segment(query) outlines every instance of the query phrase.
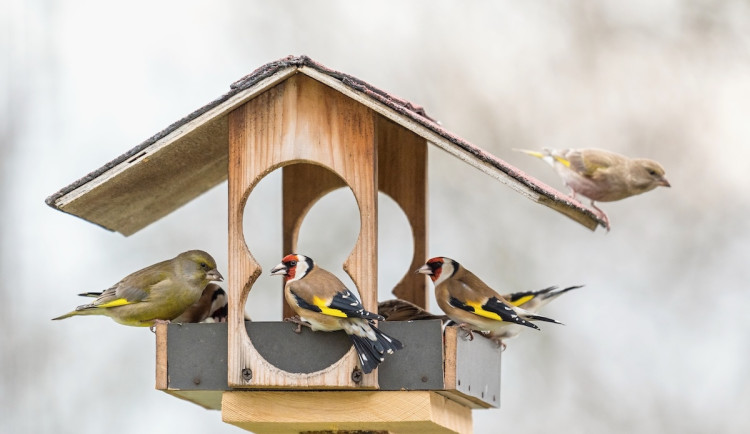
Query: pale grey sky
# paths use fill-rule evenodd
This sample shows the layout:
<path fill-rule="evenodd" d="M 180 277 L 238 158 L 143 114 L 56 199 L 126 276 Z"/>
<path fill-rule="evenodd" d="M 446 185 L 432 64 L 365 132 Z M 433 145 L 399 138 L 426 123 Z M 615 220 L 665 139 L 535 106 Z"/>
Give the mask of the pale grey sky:
<path fill-rule="evenodd" d="M 750 378 L 743 362 L 750 357 L 749 323 L 750 179 L 750 4 L 741 1 L 385 2 L 134 1 L 117 4 L 77 0 L 63 2 L 7 0 L 0 7 L 0 272 L 6 277 L 0 287 L 0 425 L 3 432 L 124 433 L 242 432 L 221 422 L 220 415 L 154 390 L 154 336 L 146 330 L 121 326 L 106 318 L 77 318 L 53 323 L 49 319 L 79 304 L 77 292 L 103 289 L 134 270 L 194 247 L 212 252 L 226 275 L 226 183 L 128 239 L 47 207 L 43 199 L 228 90 L 229 84 L 263 64 L 289 54 L 305 55 L 421 105 L 446 128 L 556 188 L 563 188 L 551 169 L 511 148 L 598 147 L 662 162 L 673 187 L 602 206 L 612 221 L 612 232 L 591 232 L 437 150 L 430 151 L 430 254 L 455 258 L 502 292 L 582 283 L 587 286 L 558 300 L 544 312 L 566 323 L 510 341 L 503 359 L 502 409 L 474 411 L 475 432 L 581 433 L 746 432 L 750 429 Z M 303 228 L 301 244 L 314 251 L 334 238 L 342 241 L 321 252 L 333 264 L 342 262 L 358 233 L 346 217 L 331 223 L 332 209 L 356 212 L 347 192 L 339 190 L 316 207 Z M 247 236 L 267 248 L 256 256 L 268 268 L 280 259 L 275 177 L 271 176 L 253 193 L 248 220 L 265 229 Z M 381 300 L 404 271 L 407 229 L 397 208 L 386 200 L 381 223 Z M 247 312 L 258 320 L 278 320 L 279 283 L 265 276 L 254 289 Z"/>

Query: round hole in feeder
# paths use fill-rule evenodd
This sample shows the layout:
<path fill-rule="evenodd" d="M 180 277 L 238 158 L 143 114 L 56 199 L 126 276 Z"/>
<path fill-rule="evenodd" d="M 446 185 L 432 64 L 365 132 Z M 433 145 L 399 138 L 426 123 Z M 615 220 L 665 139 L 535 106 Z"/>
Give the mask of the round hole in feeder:
<path fill-rule="evenodd" d="M 245 309 L 253 321 L 278 321 L 282 306 L 282 299 L 280 294 L 281 280 L 278 276 L 270 275 L 269 270 L 278 263 L 283 256 L 282 245 L 281 169 L 276 169 L 261 179 L 252 190 L 247 199 L 243 212 L 243 233 L 247 247 L 255 259 L 261 266 L 263 271 L 254 284 L 247 301 Z"/>

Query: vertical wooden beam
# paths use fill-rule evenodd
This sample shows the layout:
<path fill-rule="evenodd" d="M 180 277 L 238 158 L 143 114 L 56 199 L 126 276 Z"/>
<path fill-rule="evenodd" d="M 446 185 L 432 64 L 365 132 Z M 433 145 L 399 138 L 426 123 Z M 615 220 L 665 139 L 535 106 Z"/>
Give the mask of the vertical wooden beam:
<path fill-rule="evenodd" d="M 410 265 L 401 281 L 393 288 L 392 293 L 399 298 L 410 301 L 426 309 L 428 302 L 426 276 L 413 272 L 426 261 L 427 252 L 427 143 L 425 139 L 383 117 L 378 117 L 377 126 L 378 154 L 378 181 L 380 191 L 388 195 L 401 207 L 411 227 L 414 247 L 414 254 Z"/>
<path fill-rule="evenodd" d="M 371 110 L 312 79 L 298 74 L 251 100 L 229 114 L 229 295 L 228 382 L 230 387 L 336 387 L 340 388 L 377 387 L 376 375 L 366 375 L 359 384 L 353 383 L 351 372 L 358 364 L 353 348 L 338 362 L 326 369 L 310 374 L 288 373 L 270 365 L 254 347 L 244 328 L 243 308 L 251 288 L 262 268 L 254 259 L 243 235 L 242 216 L 247 197 L 262 178 L 275 169 L 299 162 L 319 165 L 334 173 L 351 188 L 360 210 L 360 233 L 352 252 L 343 265 L 355 284 L 365 307 L 370 310 L 376 309 L 377 301 L 377 169 L 375 137 L 375 116 Z"/>

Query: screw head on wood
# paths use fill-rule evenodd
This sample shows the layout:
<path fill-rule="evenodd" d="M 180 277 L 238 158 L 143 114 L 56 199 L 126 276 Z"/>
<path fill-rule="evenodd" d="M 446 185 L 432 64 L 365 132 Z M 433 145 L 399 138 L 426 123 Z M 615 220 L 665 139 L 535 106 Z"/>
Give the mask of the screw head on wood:
<path fill-rule="evenodd" d="M 357 384 L 361 383 L 361 382 L 363 378 L 363 372 L 357 367 L 352 371 L 351 378 L 353 382 Z"/>
<path fill-rule="evenodd" d="M 252 370 L 248 368 L 244 368 L 241 373 L 242 375 L 243 380 L 250 382 L 252 378 Z"/>

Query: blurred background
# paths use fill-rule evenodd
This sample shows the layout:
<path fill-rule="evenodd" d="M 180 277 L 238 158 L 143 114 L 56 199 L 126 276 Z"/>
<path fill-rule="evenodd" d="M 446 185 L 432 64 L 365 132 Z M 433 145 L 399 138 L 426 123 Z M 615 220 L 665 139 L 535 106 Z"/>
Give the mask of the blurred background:
<path fill-rule="evenodd" d="M 749 432 L 750 424 L 749 334 L 750 180 L 750 5 L 744 1 L 574 1 L 382 2 L 136 1 L 127 2 L 4 0 L 0 4 L 0 310 L 0 425 L 2 432 L 69 433 L 158 433 L 243 432 L 221 422 L 221 415 L 154 390 L 154 336 L 146 329 L 123 327 L 102 316 L 49 321 L 85 301 L 74 294 L 106 288 L 133 271 L 195 247 L 212 252 L 226 276 L 227 244 L 226 182 L 128 239 L 47 207 L 43 199 L 229 90 L 229 84 L 261 65 L 290 54 L 304 55 L 421 105 L 446 128 L 544 182 L 564 190 L 553 171 L 542 162 L 510 150 L 516 148 L 598 147 L 662 162 L 673 187 L 601 206 L 612 221 L 612 232 L 591 231 L 521 195 L 434 147 L 430 149 L 429 252 L 457 259 L 501 292 L 536 289 L 551 285 L 587 285 L 550 305 L 544 312 L 567 325 L 526 332 L 509 343 L 503 359 L 502 409 L 474 411 L 475 432 L 578 433 Z M 356 206 L 350 192 L 342 189 L 324 198 L 311 212 L 302 229 L 300 251 L 337 271 L 357 237 Z M 274 172 L 252 194 L 246 212 L 246 238 L 266 272 L 280 260 L 280 177 Z M 390 289 L 407 270 L 410 232 L 400 211 L 388 198 L 381 198 L 380 300 L 388 298 Z M 251 293 L 247 313 L 256 320 L 280 320 L 280 283 L 265 274 Z"/>

